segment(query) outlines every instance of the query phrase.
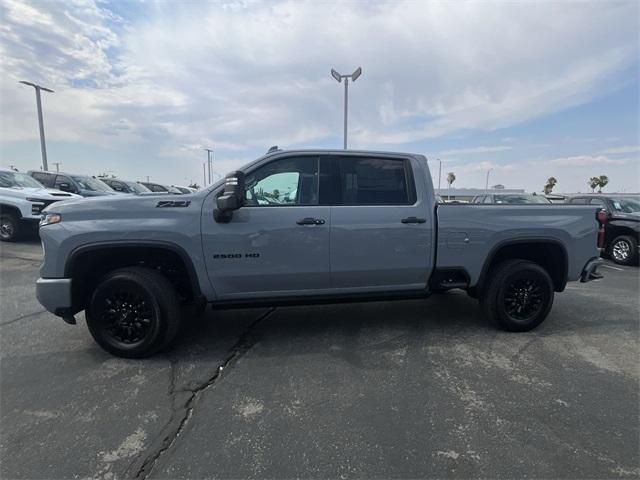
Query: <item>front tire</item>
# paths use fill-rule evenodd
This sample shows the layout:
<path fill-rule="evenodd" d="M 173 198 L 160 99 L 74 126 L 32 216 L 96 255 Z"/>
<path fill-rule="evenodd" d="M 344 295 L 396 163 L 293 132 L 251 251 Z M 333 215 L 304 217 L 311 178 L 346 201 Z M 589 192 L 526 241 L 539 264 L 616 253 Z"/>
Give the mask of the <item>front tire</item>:
<path fill-rule="evenodd" d="M 554 297 L 554 289 L 552 280 L 546 270 L 537 264 L 524 260 L 507 260 L 490 271 L 490 277 L 481 297 L 481 304 L 486 317 L 494 324 L 503 330 L 517 332 L 522 332 L 531 330 L 538 326 L 547 316 L 552 306 Z"/>
<path fill-rule="evenodd" d="M 14 214 L 8 213 L 4 213 L 0 215 L 0 241 L 11 242 L 18 240 L 20 238 L 21 230 L 19 220 Z"/>
<path fill-rule="evenodd" d="M 86 319 L 89 330 L 95 341 L 106 351 L 116 356 L 128 358 L 142 358 L 149 357 L 170 344 L 178 332 L 180 321 L 180 307 L 178 297 L 174 288 L 167 278 L 158 272 L 150 269 L 139 267 L 129 267 L 113 271 L 104 277 L 94 291 L 86 311 Z"/>
<path fill-rule="evenodd" d="M 632 265 L 637 262 L 638 252 L 638 246 L 637 242 L 632 236 L 622 235 L 615 238 L 613 242 L 611 243 L 610 252 L 611 259 L 616 263 L 622 265 Z"/>

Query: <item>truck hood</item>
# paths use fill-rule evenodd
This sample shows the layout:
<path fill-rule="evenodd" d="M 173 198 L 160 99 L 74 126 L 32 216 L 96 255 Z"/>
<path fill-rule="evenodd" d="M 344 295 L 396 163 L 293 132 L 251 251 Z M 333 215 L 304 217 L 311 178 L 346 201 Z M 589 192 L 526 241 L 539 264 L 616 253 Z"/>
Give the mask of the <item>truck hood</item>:
<path fill-rule="evenodd" d="M 612 214 L 612 219 L 618 220 L 622 220 L 636 222 L 640 222 L 640 212 L 625 213 L 621 212 L 616 212 Z"/>
<path fill-rule="evenodd" d="M 44 200 L 67 200 L 77 198 L 83 198 L 80 196 L 75 194 L 52 189 L 25 187 L 0 187 L 0 193 L 3 195 L 19 198 L 36 198 Z"/>
<path fill-rule="evenodd" d="M 119 195 L 118 194 L 92 197 L 81 197 L 58 204 L 53 204 L 46 208 L 46 212 L 58 213 L 67 218 L 82 219 L 107 219 L 146 218 L 155 216 L 161 212 L 192 211 L 200 208 L 203 200 L 202 196 L 196 195 L 173 195 L 169 194 L 151 195 Z"/>

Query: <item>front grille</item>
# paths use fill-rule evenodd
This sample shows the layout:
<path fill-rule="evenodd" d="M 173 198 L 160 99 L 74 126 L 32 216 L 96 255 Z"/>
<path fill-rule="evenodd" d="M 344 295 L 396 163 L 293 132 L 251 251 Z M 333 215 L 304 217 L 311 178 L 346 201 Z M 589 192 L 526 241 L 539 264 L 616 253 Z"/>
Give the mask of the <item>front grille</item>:
<path fill-rule="evenodd" d="M 50 205 L 50 204 L 54 203 L 59 200 L 39 200 L 38 202 L 32 203 L 32 215 L 40 215 L 43 209 Z"/>

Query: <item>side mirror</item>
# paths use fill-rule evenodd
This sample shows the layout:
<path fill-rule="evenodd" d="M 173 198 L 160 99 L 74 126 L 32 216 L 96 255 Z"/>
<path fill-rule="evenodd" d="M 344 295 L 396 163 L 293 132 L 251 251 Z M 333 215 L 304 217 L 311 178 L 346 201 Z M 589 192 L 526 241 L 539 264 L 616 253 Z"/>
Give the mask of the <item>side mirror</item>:
<path fill-rule="evenodd" d="M 240 171 L 236 171 L 227 175 L 225 179 L 225 185 L 223 194 L 217 198 L 216 203 L 217 208 L 214 211 L 214 219 L 220 223 L 227 223 L 232 219 L 233 211 L 243 207 L 245 196 L 245 179 L 244 172 Z"/>
<path fill-rule="evenodd" d="M 59 189 L 62 191 L 73 193 L 73 190 L 69 183 L 63 182 L 59 184 Z"/>

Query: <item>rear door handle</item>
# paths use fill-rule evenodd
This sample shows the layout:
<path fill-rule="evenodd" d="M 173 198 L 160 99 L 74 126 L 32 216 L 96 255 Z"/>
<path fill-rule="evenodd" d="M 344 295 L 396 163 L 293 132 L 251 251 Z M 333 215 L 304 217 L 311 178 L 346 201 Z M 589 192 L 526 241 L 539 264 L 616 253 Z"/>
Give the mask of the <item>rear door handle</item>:
<path fill-rule="evenodd" d="M 325 224 L 325 220 L 321 219 L 317 219 L 312 217 L 307 217 L 295 222 L 299 225 L 321 225 Z"/>
<path fill-rule="evenodd" d="M 426 219 L 422 218 L 418 218 L 414 216 L 413 216 L 402 219 L 401 222 L 404 224 L 413 223 L 417 223 L 421 224 L 426 222 Z"/>

